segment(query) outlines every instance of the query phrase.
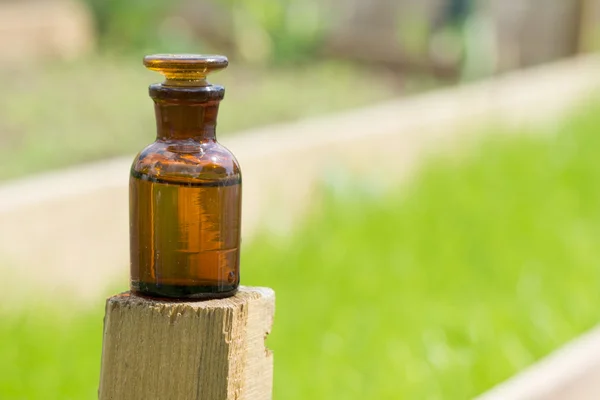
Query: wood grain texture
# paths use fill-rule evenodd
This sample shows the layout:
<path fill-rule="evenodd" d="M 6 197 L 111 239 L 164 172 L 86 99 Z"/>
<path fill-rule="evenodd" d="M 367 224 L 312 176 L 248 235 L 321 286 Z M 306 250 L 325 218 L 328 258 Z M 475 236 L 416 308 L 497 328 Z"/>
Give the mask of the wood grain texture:
<path fill-rule="evenodd" d="M 275 294 L 271 289 L 242 287 L 234 297 L 217 300 L 189 302 L 164 301 L 144 298 L 125 293 L 109 298 L 106 305 L 99 393 L 99 400 L 267 400 L 272 398 L 273 357 L 271 352 L 265 347 L 265 339 L 270 331 L 273 322 Z"/>

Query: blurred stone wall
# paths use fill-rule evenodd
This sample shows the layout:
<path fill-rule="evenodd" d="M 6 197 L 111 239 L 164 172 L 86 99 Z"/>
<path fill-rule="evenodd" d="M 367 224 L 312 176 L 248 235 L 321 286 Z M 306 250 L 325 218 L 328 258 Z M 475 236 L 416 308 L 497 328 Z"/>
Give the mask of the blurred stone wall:
<path fill-rule="evenodd" d="M 490 74 L 543 63 L 573 55 L 582 48 L 582 26 L 586 24 L 596 30 L 600 44 L 599 19 L 586 23 L 587 14 L 593 12 L 600 13 L 599 0 L 350 0 L 323 0 L 319 5 L 324 26 L 322 46 L 318 54 L 387 65 L 393 68 L 458 73 L 464 66 L 466 52 L 472 52 L 471 58 L 486 58 L 486 69 Z M 195 32 L 207 41 L 215 43 L 216 47 L 235 52 L 237 39 L 234 31 L 236 9 L 215 0 L 184 0 L 180 15 L 187 19 Z M 249 40 L 241 45 L 248 53 L 253 51 L 253 41 Z M 257 22 L 241 21 L 249 26 Z M 304 2 L 298 1 L 297 7 L 302 8 Z M 444 25 L 452 25 L 453 30 Z"/>
<path fill-rule="evenodd" d="M 411 0 L 373 0 L 366 2 L 359 0 L 331 0 L 340 11 L 332 22 L 326 43 L 328 52 L 340 56 L 382 63 L 392 66 L 397 65 L 407 68 L 414 66 L 422 69 L 428 56 L 430 35 L 446 4 L 445 0 L 423 0 L 418 2 Z"/>
<path fill-rule="evenodd" d="M 93 47 L 94 39 L 92 18 L 90 12 L 79 0 L 36 0 L 30 1 L 22 0 L 20 1 L 0 1 L 0 62 L 4 66 L 18 66 L 28 62 L 52 58 L 63 59 L 72 59 L 84 54 Z"/>
<path fill-rule="evenodd" d="M 578 51 L 579 27 L 581 20 L 581 10 L 582 2 L 578 0 L 523 0 L 517 1 L 495 0 L 478 1 L 478 12 L 485 14 L 492 25 L 496 35 L 497 65 L 500 71 L 535 65 L 571 56 Z"/>
<path fill-rule="evenodd" d="M 540 64 L 573 55 L 579 50 L 580 26 L 583 17 L 581 0 L 480 0 L 462 3 L 469 13 L 464 20 L 451 20 L 453 11 L 461 1 L 451 4 L 450 0 L 425 0 L 417 2 L 409 0 L 372 0 L 368 3 L 357 0 L 337 0 L 341 11 L 343 3 L 348 7 L 341 13 L 328 42 L 335 53 L 361 59 L 406 65 L 415 65 L 421 68 L 429 63 L 438 64 L 447 57 L 434 53 L 446 51 L 453 45 L 452 38 L 442 39 L 436 48 L 436 38 L 438 31 L 443 30 L 443 23 L 456 23 L 462 25 L 463 38 L 459 40 L 465 51 L 476 51 L 479 57 L 490 57 L 494 65 L 492 73 Z M 480 47 L 488 48 L 480 52 L 475 42 L 479 42 Z M 461 56 L 454 56 L 455 62 L 460 62 Z M 588 3 L 598 3 L 598 0 L 588 0 Z M 489 53 L 490 47 L 495 53 Z"/>
<path fill-rule="evenodd" d="M 582 0 L 581 12 L 582 16 L 579 41 L 579 50 L 583 52 L 598 51 L 600 50 L 600 0 Z"/>

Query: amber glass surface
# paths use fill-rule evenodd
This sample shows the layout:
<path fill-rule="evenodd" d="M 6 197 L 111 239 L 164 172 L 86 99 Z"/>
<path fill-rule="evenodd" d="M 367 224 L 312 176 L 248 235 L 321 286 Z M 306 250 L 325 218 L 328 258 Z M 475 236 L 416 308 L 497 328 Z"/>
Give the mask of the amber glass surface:
<path fill-rule="evenodd" d="M 205 79 L 207 72 L 225 67 L 226 59 L 221 57 L 157 55 L 145 58 L 145 65 L 164 74 L 168 78 L 163 84 L 150 85 L 150 96 L 154 99 L 157 124 L 157 139 L 137 156 L 131 168 L 130 190 L 131 289 L 139 294 L 157 297 L 184 298 L 218 298 L 233 295 L 239 284 L 240 227 L 241 213 L 241 176 L 239 166 L 232 153 L 216 141 L 215 131 L 218 106 L 225 92 L 222 87 L 208 84 Z"/>

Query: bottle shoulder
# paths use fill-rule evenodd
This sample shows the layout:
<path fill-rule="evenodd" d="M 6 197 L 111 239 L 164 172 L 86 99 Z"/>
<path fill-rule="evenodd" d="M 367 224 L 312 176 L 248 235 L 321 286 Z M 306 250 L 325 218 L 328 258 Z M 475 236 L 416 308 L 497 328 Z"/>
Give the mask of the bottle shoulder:
<path fill-rule="evenodd" d="M 224 180 L 241 180 L 241 173 L 239 165 L 233 154 L 225 147 L 213 140 L 199 142 L 191 139 L 189 140 L 157 141 L 144 148 L 134 159 L 131 169 L 132 176 L 143 179 L 172 181 L 177 182 L 202 182 Z"/>

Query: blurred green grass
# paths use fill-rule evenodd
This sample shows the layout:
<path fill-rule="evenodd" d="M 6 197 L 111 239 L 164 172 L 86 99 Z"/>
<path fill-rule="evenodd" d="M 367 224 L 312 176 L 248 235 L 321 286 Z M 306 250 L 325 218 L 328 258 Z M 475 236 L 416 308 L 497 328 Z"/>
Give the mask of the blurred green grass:
<path fill-rule="evenodd" d="M 546 135 L 490 135 L 470 154 L 432 158 L 410 184 L 384 194 L 376 193 L 368 181 L 342 186 L 339 179 L 328 183 L 334 186 L 299 230 L 289 237 L 258 236 L 243 252 L 244 284 L 274 287 L 278 295 L 276 322 L 268 344 L 275 352 L 275 399 L 455 399 L 471 397 L 500 382 L 596 324 L 600 319 L 600 271 L 597 252 L 600 237 L 600 165 L 596 156 L 600 149 L 600 101 L 585 107 Z M 94 312 L 73 316 L 64 326 L 51 309 L 41 315 L 33 309 L 21 315 L 4 314 L 0 326 L 0 391 L 3 399 L 79 399 L 95 397 L 99 370 L 102 311 L 100 303 Z"/>
<path fill-rule="evenodd" d="M 3 90 L 0 96 L 0 157 L 3 161 L 0 176 L 1 180 L 119 155 L 135 154 L 154 140 L 156 131 L 152 100 L 148 96 L 148 84 L 161 81 L 161 75 L 145 70 L 140 60 L 102 56 L 96 56 L 75 62 L 47 64 L 40 68 L 32 66 L 14 71 L 4 71 Z M 344 63 L 329 62 L 307 66 L 284 67 L 272 69 L 233 66 L 211 78 L 211 82 L 224 85 L 227 91 L 219 113 L 219 134 L 225 134 L 270 123 L 293 120 L 365 105 L 391 97 L 399 92 L 399 86 L 381 72 L 366 80 L 367 71 Z M 410 82 L 417 87 L 422 83 Z"/>
<path fill-rule="evenodd" d="M 65 299 L 57 300 L 65 308 L 62 313 L 44 306 L 33 308 L 19 314 L 2 312 L 0 326 L 0 392 L 0 398 L 18 400 L 52 399 L 77 400 L 97 398 L 97 389 L 99 373 L 102 326 L 102 316 L 100 312 L 83 312 L 79 314 L 71 314 L 67 308 Z M 103 308 L 99 304 L 98 311 Z"/>

